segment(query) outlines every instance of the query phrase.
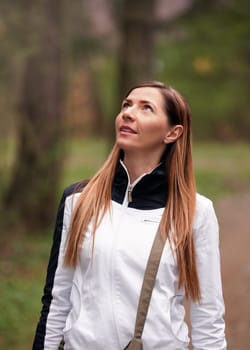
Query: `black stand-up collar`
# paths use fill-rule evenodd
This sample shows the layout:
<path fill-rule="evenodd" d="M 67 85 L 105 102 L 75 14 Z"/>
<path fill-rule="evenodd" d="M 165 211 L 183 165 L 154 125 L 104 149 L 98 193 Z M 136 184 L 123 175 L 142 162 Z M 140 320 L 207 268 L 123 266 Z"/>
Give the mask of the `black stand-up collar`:
<path fill-rule="evenodd" d="M 161 208 L 166 206 L 167 196 L 167 179 L 166 175 L 165 164 L 163 163 L 157 167 L 150 173 L 143 176 L 137 184 L 133 187 L 132 194 L 132 201 L 128 203 L 128 206 L 132 208 L 144 210 L 148 210 Z M 112 188 L 112 200 L 113 200 L 121 204 L 124 202 L 124 199 L 128 185 L 129 179 L 126 171 L 122 164 L 119 162 L 117 166 L 113 183 Z"/>

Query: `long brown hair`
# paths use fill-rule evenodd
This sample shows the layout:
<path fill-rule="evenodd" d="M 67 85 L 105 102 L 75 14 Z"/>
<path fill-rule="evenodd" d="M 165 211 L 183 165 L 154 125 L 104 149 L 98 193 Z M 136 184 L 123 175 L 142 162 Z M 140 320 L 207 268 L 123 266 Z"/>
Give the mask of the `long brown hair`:
<path fill-rule="evenodd" d="M 150 81 L 135 85 L 127 94 L 127 97 L 134 88 L 149 87 L 157 88 L 161 93 L 164 99 L 166 115 L 170 125 L 183 125 L 183 134 L 173 143 L 168 145 L 164 159 L 166 167 L 168 198 L 161 222 L 161 230 L 162 234 L 167 236 L 176 252 L 179 275 L 179 288 L 184 287 L 186 294 L 196 301 L 200 300 L 200 290 L 196 262 L 196 258 L 192 230 L 196 199 L 196 190 L 192 157 L 192 145 L 191 112 L 189 106 L 181 94 L 171 87 L 167 86 L 160 82 Z M 115 144 L 109 156 L 103 166 L 89 182 L 83 190 L 78 199 L 72 215 L 69 238 L 64 261 L 65 265 L 75 267 L 78 262 L 80 248 L 84 239 L 84 234 L 90 221 L 93 220 L 93 241 L 94 243 L 95 232 L 104 215 L 110 206 L 112 184 L 114 177 L 116 167 L 119 160 L 121 149 Z"/>

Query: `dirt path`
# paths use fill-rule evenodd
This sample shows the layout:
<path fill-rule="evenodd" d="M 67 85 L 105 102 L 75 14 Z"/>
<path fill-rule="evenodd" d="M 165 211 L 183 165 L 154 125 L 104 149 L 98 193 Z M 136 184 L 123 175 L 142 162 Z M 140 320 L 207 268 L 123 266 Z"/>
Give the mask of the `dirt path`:
<path fill-rule="evenodd" d="M 218 201 L 215 206 L 220 226 L 220 242 L 221 250 L 222 272 L 223 286 L 226 309 L 226 320 L 227 330 L 228 350 L 250 350 L 250 193 L 247 193 Z"/>

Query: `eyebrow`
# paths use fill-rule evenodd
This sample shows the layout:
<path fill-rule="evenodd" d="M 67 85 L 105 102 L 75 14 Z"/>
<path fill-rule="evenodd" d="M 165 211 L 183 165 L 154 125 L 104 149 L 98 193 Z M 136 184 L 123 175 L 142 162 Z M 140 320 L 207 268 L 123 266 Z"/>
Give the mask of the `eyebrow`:
<path fill-rule="evenodd" d="M 148 100 L 139 100 L 139 103 L 144 104 L 149 104 L 153 106 L 155 108 L 156 108 L 155 104 L 152 102 Z M 125 98 L 122 103 L 127 102 L 131 103 L 132 101 L 133 103 L 132 99 L 126 98 Z"/>

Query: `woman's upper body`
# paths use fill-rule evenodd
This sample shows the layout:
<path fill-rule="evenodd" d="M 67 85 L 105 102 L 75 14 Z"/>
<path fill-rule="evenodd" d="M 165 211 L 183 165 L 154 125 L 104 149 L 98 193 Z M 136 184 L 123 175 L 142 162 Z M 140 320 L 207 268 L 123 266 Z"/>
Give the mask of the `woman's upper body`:
<path fill-rule="evenodd" d="M 156 82 L 132 88 L 128 94 L 116 119 L 116 145 L 102 168 L 79 193 L 75 193 L 73 186 L 65 191 L 59 210 L 43 299 L 43 308 L 32 350 L 44 349 L 49 350 L 56 349 L 64 336 L 65 349 L 79 350 L 85 348 L 90 350 L 109 349 L 123 349 L 133 335 L 137 305 L 146 265 L 154 237 L 159 223 L 163 234 L 168 236 L 161 260 L 142 338 L 145 350 L 159 349 L 182 350 L 187 349 L 189 341 L 187 327 L 185 322 L 184 301 L 186 296 L 189 300 L 193 350 L 226 350 L 224 328 L 224 306 L 221 287 L 218 226 L 211 201 L 202 196 L 196 194 L 192 167 L 190 117 L 189 109 L 183 98 L 174 90 Z"/>
<path fill-rule="evenodd" d="M 63 259 L 72 210 L 78 195 L 72 193 L 72 186 L 65 191 L 57 221 L 43 301 L 44 306 L 33 347 L 34 350 L 43 349 L 49 350 L 56 349 L 64 336 L 66 342 L 65 349 L 79 350 L 83 348 L 92 350 L 111 349 L 123 349 L 133 335 L 137 305 L 146 264 L 155 234 L 163 212 L 166 195 L 164 188 L 165 176 L 163 167 L 159 166 L 152 173 L 142 177 L 132 190 L 132 201 L 128 203 L 128 179 L 125 167 L 122 163 L 118 165 L 112 189 L 112 203 L 110 212 L 107 212 L 96 233 L 94 254 L 92 258 L 91 224 L 90 223 L 80 255 L 81 263 L 74 269 L 63 267 Z M 224 320 L 224 307 L 221 287 L 218 230 L 217 222 L 211 201 L 201 195 L 197 195 L 197 206 L 193 228 L 197 257 L 202 298 L 200 302 L 190 302 L 190 316 L 192 328 L 192 343 L 194 349 L 207 349 L 220 350 L 225 349 Z M 176 261 L 167 242 L 162 257 L 142 338 L 145 350 L 162 349 L 179 350 L 187 348 L 189 341 L 184 309 L 185 291 L 178 288 L 178 271 Z M 152 181 L 156 184 L 152 190 Z"/>

